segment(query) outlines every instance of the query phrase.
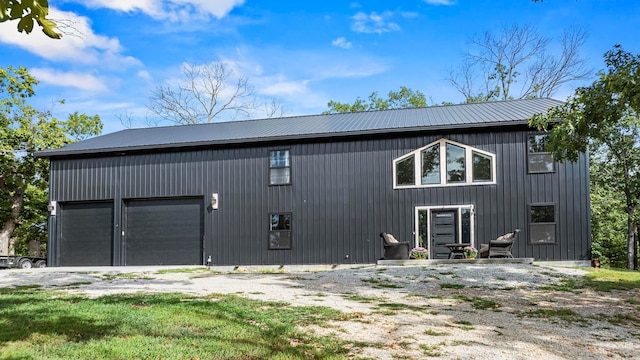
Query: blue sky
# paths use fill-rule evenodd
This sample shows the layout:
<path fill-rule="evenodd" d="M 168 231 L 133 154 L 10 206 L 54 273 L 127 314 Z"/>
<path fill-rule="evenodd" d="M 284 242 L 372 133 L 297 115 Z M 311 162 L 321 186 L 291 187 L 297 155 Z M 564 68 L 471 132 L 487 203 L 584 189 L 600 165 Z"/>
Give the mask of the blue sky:
<path fill-rule="evenodd" d="M 237 74 L 244 74 L 253 85 L 258 97 L 265 100 L 275 98 L 283 104 L 286 115 L 316 114 L 326 110 L 328 100 L 351 102 L 359 96 L 365 99 L 373 90 L 383 94 L 403 86 L 424 92 L 430 103 L 459 102 L 463 100 L 446 79 L 451 69 L 461 62 L 470 36 L 514 24 L 535 26 L 540 34 L 556 40 L 568 26 L 580 26 L 590 34 L 581 51 L 595 72 L 603 67 L 602 54 L 618 43 L 633 53 L 640 53 L 640 0 L 546 0 L 542 3 L 534 3 L 529 0 L 492 0 L 319 1 L 197 0 L 50 0 L 50 18 L 72 21 L 79 35 L 66 35 L 60 40 L 47 39 L 38 29 L 29 35 L 17 33 L 15 22 L 0 23 L 0 66 L 26 66 L 40 81 L 33 104 L 40 108 L 51 109 L 60 119 L 75 111 L 100 115 L 105 125 L 104 133 L 124 129 L 117 116 L 127 114 L 143 127 L 145 119 L 153 117 L 146 108 L 151 91 L 161 84 L 173 83 L 180 78 L 181 64 L 222 61 Z M 553 97 L 564 100 L 575 86 L 589 84 L 590 80 L 563 88 Z M 258 110 L 252 117 L 264 117 Z M 64 106 L 56 103 L 61 99 L 65 100 Z"/>

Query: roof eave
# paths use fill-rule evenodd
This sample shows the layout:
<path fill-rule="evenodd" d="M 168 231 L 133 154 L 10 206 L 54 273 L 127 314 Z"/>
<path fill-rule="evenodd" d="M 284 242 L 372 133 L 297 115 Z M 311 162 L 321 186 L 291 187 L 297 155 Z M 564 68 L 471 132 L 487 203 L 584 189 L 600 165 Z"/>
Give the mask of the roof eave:
<path fill-rule="evenodd" d="M 513 120 L 511 121 L 505 121 L 489 123 L 476 123 L 451 125 L 419 126 L 396 128 L 354 131 L 334 133 L 326 133 L 304 134 L 277 136 L 259 137 L 247 139 L 245 138 L 218 140 L 161 144 L 105 148 L 85 149 L 71 150 L 65 151 L 61 149 L 55 150 L 46 150 L 35 153 L 37 157 L 45 158 L 92 154 L 108 154 L 133 152 L 157 149 L 173 149 L 186 147 L 193 148 L 207 146 L 247 144 L 275 141 L 287 141 L 309 139 L 338 138 L 387 134 L 411 133 L 421 131 L 430 131 L 428 132 L 443 130 L 479 128 L 490 128 L 512 126 L 528 125 L 528 120 Z"/>

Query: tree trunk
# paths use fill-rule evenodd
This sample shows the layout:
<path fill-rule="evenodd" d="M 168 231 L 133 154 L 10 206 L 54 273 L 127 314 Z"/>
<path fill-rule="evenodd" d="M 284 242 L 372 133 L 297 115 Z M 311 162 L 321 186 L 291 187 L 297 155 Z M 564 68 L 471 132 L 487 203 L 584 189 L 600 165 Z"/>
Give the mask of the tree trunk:
<path fill-rule="evenodd" d="M 18 189 L 15 193 L 12 199 L 11 211 L 11 215 L 9 219 L 5 222 L 3 226 L 0 230 L 0 255 L 12 255 L 8 252 L 10 252 L 11 237 L 18 223 L 18 219 L 23 207 L 24 194 L 24 190 Z"/>
<path fill-rule="evenodd" d="M 634 270 L 638 270 L 638 251 L 639 241 L 640 239 L 638 237 L 638 226 L 636 223 L 634 226 L 634 252 Z"/>
<path fill-rule="evenodd" d="M 627 269 L 633 270 L 637 269 L 637 263 L 635 237 L 635 224 L 633 220 L 635 213 L 635 205 L 627 205 L 628 227 L 628 231 L 627 254 Z"/>

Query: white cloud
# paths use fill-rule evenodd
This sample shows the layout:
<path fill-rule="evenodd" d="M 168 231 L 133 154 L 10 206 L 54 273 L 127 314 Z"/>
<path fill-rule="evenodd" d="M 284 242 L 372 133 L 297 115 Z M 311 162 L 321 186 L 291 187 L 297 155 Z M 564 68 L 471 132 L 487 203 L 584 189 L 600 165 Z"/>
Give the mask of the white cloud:
<path fill-rule="evenodd" d="M 386 20 L 393 16 L 393 12 L 385 12 L 381 14 L 374 12 L 367 14 L 363 12 L 359 12 L 352 17 L 353 21 L 351 28 L 354 32 L 363 33 L 375 33 L 380 34 L 400 30 L 400 26 L 393 22 Z"/>
<path fill-rule="evenodd" d="M 331 98 L 326 92 L 333 93 L 331 89 L 338 79 L 352 78 L 357 81 L 383 73 L 389 69 L 387 61 L 376 56 L 370 56 L 354 51 L 343 52 L 335 48 L 326 52 L 293 50 L 276 47 L 253 48 L 244 46 L 244 47 L 222 49 L 216 60 L 223 63 L 233 73 L 228 80 L 232 82 L 240 75 L 245 75 L 255 90 L 256 100 L 261 103 L 269 104 L 273 99 L 282 104 L 286 115 L 317 113 L 326 109 L 326 105 Z M 179 67 L 171 67 L 155 73 L 154 76 L 163 76 L 155 80 L 166 84 L 176 85 L 181 78 Z M 266 112 L 260 107 L 251 117 L 258 118 L 266 116 Z"/>
<path fill-rule="evenodd" d="M 433 5 L 443 5 L 447 6 L 449 5 L 453 5 L 457 2 L 454 0 L 423 0 L 425 3 Z"/>
<path fill-rule="evenodd" d="M 260 84 L 259 93 L 269 96 L 282 97 L 289 97 L 304 93 L 308 91 L 308 80 L 287 80 L 282 74 L 277 76 L 272 76 L 259 79 Z"/>
<path fill-rule="evenodd" d="M 364 78 L 386 72 L 388 70 L 388 66 L 378 60 L 369 59 L 365 57 L 361 57 L 345 62 L 328 62 L 325 66 L 316 69 L 315 77 L 314 80 L 321 80 L 337 78 Z"/>
<path fill-rule="evenodd" d="M 90 8 L 106 8 L 122 12 L 132 13 L 133 12 L 140 11 L 149 15 L 155 18 L 161 18 L 165 17 L 161 0 L 138 0 L 134 1 L 126 0 L 68 0 L 66 1 L 78 3 Z"/>
<path fill-rule="evenodd" d="M 69 72 L 64 72 L 46 68 L 33 68 L 29 70 L 32 75 L 41 82 L 57 86 L 66 87 L 71 87 L 87 91 L 98 92 L 106 91 L 108 88 L 100 79 L 93 75 L 87 73 Z"/>
<path fill-rule="evenodd" d="M 228 15 L 234 8 L 243 4 L 245 0 L 140 0 L 136 1 L 124 0 L 67 0 L 74 2 L 79 3 L 92 8 L 105 8 L 118 11 L 130 13 L 139 11 L 156 19 L 168 19 L 172 21 L 182 20 L 183 21 L 193 17 L 209 16 L 213 16 L 220 19 Z"/>
<path fill-rule="evenodd" d="M 338 47 L 346 49 L 348 49 L 352 47 L 352 43 L 348 41 L 343 37 L 340 37 L 332 41 L 332 45 Z"/>
<path fill-rule="evenodd" d="M 194 7 L 200 11 L 200 12 L 204 12 L 212 15 L 219 19 L 225 17 L 234 7 L 242 5 L 244 2 L 244 0 L 218 0 L 214 1 L 208 0 L 171 0 L 168 2 L 172 3 L 186 5 L 190 5 Z"/>
<path fill-rule="evenodd" d="M 137 72 L 137 76 L 145 80 L 150 81 L 152 80 L 152 77 L 148 71 L 144 70 L 141 70 Z"/>
<path fill-rule="evenodd" d="M 67 35 L 58 40 L 53 40 L 49 38 L 36 26 L 31 34 L 18 33 L 15 28 L 17 23 L 13 21 L 0 23 L 0 42 L 15 45 L 48 60 L 83 64 L 88 65 L 101 64 L 108 67 L 121 68 L 140 64 L 140 61 L 132 57 L 123 55 L 123 49 L 118 39 L 95 34 L 91 28 L 91 23 L 89 19 L 71 12 L 60 11 L 54 8 L 49 8 L 50 18 L 55 19 L 64 19 L 65 23 L 70 23 L 74 29 L 74 33 L 79 35 Z"/>
<path fill-rule="evenodd" d="M 325 53 L 314 51 L 292 51 L 279 48 L 258 50 L 249 48 L 235 49 L 233 53 L 222 59 L 227 65 L 239 73 L 246 75 L 251 84 L 255 86 L 256 94 L 264 100 L 275 98 L 282 101 L 287 115 L 322 111 L 330 99 L 324 91 L 327 85 L 338 79 L 350 78 L 361 79 L 383 73 L 388 70 L 388 66 L 384 60 L 376 57 L 371 57 L 351 51 L 341 56 L 336 56 L 336 50 Z"/>

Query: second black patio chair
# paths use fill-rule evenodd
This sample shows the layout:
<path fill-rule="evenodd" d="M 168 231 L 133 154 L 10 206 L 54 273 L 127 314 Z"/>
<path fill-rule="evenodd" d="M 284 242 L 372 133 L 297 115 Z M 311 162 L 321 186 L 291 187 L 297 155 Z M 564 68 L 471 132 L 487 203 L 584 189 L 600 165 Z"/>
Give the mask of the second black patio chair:
<path fill-rule="evenodd" d="M 515 229 L 514 231 L 503 235 L 495 239 L 490 241 L 489 244 L 482 244 L 479 253 L 481 258 L 513 258 L 511 251 L 514 242 L 518 239 L 518 235 L 521 229 Z"/>

